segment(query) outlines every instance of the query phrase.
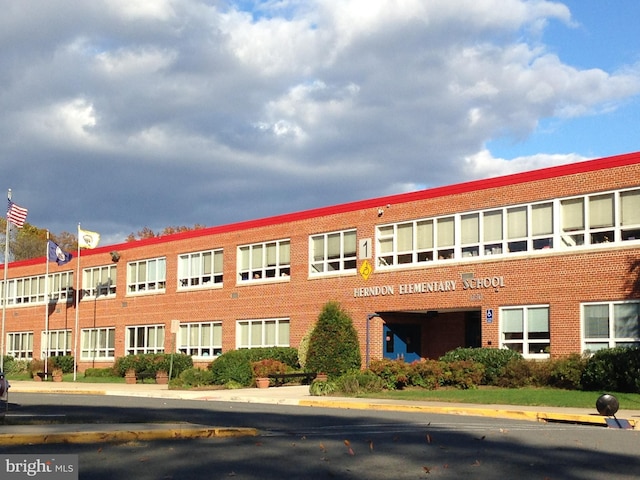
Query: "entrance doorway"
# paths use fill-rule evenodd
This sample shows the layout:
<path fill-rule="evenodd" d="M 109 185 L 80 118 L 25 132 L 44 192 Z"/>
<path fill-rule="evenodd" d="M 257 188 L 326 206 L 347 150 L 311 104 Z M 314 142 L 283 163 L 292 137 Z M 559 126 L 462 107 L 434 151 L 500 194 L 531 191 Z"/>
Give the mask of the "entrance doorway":
<path fill-rule="evenodd" d="M 416 324 L 385 324 L 384 329 L 384 357 L 390 359 L 402 359 L 406 362 L 410 363 L 421 358 L 421 326 Z"/>

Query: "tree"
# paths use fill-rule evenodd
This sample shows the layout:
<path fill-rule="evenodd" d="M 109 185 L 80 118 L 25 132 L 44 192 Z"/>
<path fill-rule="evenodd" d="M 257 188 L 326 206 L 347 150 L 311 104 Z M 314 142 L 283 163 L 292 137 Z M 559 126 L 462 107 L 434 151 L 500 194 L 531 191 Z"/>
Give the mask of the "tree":
<path fill-rule="evenodd" d="M 138 240 L 152 238 L 174 234 L 188 231 L 202 229 L 206 226 L 198 224 L 196 224 L 192 227 L 182 226 L 171 226 L 165 227 L 162 231 L 158 232 L 154 232 L 151 228 L 145 226 L 142 230 L 135 233 L 131 233 L 127 236 L 126 241 L 130 242 Z"/>
<path fill-rule="evenodd" d="M 311 334 L 307 354 L 306 364 L 307 370 L 321 373 L 325 373 L 331 377 L 338 377 L 350 371 L 361 369 L 361 359 L 360 348 L 357 333 L 351 318 L 340 306 L 338 302 L 330 302 L 325 305 Z"/>

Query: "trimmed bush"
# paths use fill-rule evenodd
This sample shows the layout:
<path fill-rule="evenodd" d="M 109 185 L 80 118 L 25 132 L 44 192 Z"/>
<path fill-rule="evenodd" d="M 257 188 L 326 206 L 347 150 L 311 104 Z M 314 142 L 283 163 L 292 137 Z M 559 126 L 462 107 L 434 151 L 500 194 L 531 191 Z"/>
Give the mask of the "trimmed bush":
<path fill-rule="evenodd" d="M 16 359 L 12 356 L 6 355 L 4 357 L 4 361 L 3 366 L 4 372 L 7 377 L 21 375 L 25 375 L 30 373 L 30 361 L 22 359 Z"/>
<path fill-rule="evenodd" d="M 114 368 L 118 375 L 124 376 L 127 370 L 133 369 L 138 373 L 155 375 L 159 371 L 164 371 L 168 373 L 171 369 L 173 379 L 181 374 L 181 372 L 189 368 L 193 367 L 193 361 L 191 356 L 183 354 L 173 354 L 159 353 L 157 354 L 148 354 L 128 355 L 117 359 L 115 363 Z"/>
<path fill-rule="evenodd" d="M 385 389 L 391 390 L 402 389 L 409 384 L 410 372 L 410 365 L 402 360 L 400 359 L 390 359 L 384 358 L 379 360 L 374 360 L 370 362 L 369 371 L 376 375 L 380 378 Z"/>
<path fill-rule="evenodd" d="M 49 365 L 53 367 L 52 370 L 57 368 L 62 370 L 64 374 L 65 373 L 72 373 L 74 370 L 74 357 L 71 355 L 66 355 L 62 356 L 57 356 L 49 357 Z"/>
<path fill-rule="evenodd" d="M 213 383 L 213 377 L 211 371 L 197 368 L 190 368 L 181 372 L 177 379 L 171 380 L 171 386 L 178 388 L 195 388 L 214 384 Z"/>
<path fill-rule="evenodd" d="M 629 393 L 640 393 L 640 348 L 618 347 L 597 351 L 592 357 L 587 360 L 586 365 L 582 374 L 580 383 L 583 389 L 589 391 L 609 391 Z"/>
<path fill-rule="evenodd" d="M 483 364 L 469 360 L 447 362 L 444 374 L 444 385 L 451 386 L 461 389 L 473 389 L 480 385 L 485 373 L 485 368 Z"/>
<path fill-rule="evenodd" d="M 492 385 L 497 385 L 498 381 L 502 374 L 504 368 L 510 360 L 523 358 L 519 353 L 509 349 L 483 348 L 463 348 L 461 347 L 448 352 L 439 359 L 444 362 L 463 361 L 470 361 L 482 364 L 484 367 L 484 377 L 479 384 Z"/>
<path fill-rule="evenodd" d="M 340 306 L 337 302 L 330 302 L 325 305 L 311 334 L 307 355 L 306 366 L 308 371 L 312 371 L 320 373 L 326 373 L 329 377 L 336 378 L 354 370 L 361 370 L 361 355 L 357 332 L 350 317 Z"/>
<path fill-rule="evenodd" d="M 439 388 L 444 383 L 444 371 L 443 362 L 429 359 L 424 359 L 410 363 L 408 373 L 410 385 L 416 386 L 431 390 Z"/>
<path fill-rule="evenodd" d="M 581 381 L 583 373 L 586 367 L 586 361 L 581 355 L 573 354 L 565 357 L 550 360 L 549 371 L 549 375 L 546 384 L 553 387 L 572 390 L 576 390 L 581 388 Z"/>
<path fill-rule="evenodd" d="M 353 396 L 365 393 L 373 393 L 382 391 L 384 388 L 384 383 L 381 377 L 370 371 L 354 371 L 339 378 L 336 382 L 337 390 L 344 394 Z"/>
<path fill-rule="evenodd" d="M 84 377 L 93 378 L 102 378 L 116 376 L 113 368 L 87 368 L 84 373 Z"/>
<path fill-rule="evenodd" d="M 299 368 L 298 359 L 298 353 L 296 349 L 291 347 L 269 347 L 262 348 L 235 350 L 229 351 L 224 353 L 211 363 L 208 368 L 212 373 L 213 383 L 217 385 L 225 385 L 232 381 L 246 387 L 251 386 L 253 380 L 252 363 L 267 359 L 276 360 L 283 363 L 290 369 L 295 370 Z"/>

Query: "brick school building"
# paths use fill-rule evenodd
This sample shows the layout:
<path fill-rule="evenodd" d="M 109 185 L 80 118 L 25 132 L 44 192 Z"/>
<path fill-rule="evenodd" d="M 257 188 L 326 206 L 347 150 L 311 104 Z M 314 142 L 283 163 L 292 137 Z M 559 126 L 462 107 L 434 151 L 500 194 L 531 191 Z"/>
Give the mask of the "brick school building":
<path fill-rule="evenodd" d="M 118 357 L 130 354 L 176 351 L 192 355 L 195 364 L 204 366 L 226 350 L 267 346 L 298 346 L 327 301 L 337 301 L 351 316 L 358 333 L 364 362 L 383 357 L 404 359 L 435 358 L 456 347 L 512 348 L 528 358 L 545 358 L 640 343 L 640 152 L 316 209 L 86 250 L 61 268 L 44 257 L 10 264 L 4 311 L 4 353 L 26 359 L 57 355 L 75 355 L 80 372 L 89 367 L 110 367 Z M 74 297 L 79 276 L 82 285 L 77 309 Z"/>

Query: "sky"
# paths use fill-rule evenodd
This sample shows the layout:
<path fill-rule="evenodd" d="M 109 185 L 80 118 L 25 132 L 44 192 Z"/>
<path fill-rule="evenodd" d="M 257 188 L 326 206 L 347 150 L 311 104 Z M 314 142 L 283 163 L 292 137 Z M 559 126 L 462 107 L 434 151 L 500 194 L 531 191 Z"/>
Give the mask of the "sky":
<path fill-rule="evenodd" d="M 600 0 L 535 1 L 515 0 L 112 0 L 72 1 L 24 0 L 3 2 L 0 25 L 0 177 L 18 205 L 29 208 L 28 223 L 57 234 L 83 228 L 101 233 L 101 245 L 118 243 L 146 227 L 158 232 L 168 226 L 215 226 L 640 150 L 640 37 L 637 33 L 640 1 L 617 0 L 613 9 Z"/>

